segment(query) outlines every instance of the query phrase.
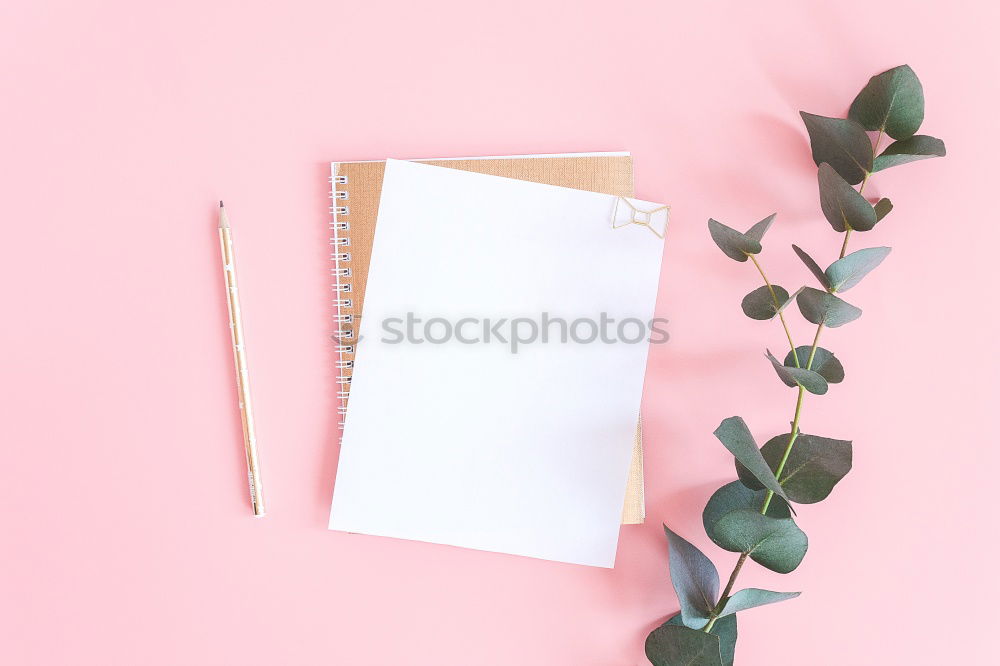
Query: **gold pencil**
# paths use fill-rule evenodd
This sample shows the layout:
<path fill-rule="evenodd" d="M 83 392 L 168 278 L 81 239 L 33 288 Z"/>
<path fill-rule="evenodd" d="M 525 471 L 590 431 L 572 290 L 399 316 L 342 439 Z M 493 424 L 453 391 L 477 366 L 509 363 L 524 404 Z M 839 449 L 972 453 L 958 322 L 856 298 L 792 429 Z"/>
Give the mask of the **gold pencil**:
<path fill-rule="evenodd" d="M 252 508 L 255 516 L 263 516 L 265 512 L 260 471 L 260 465 L 257 447 L 247 365 L 244 337 L 231 230 L 222 200 L 219 204 L 219 223 L 218 227 L 227 292 L 227 300 L 237 382 L 238 397 L 241 414 Z"/>

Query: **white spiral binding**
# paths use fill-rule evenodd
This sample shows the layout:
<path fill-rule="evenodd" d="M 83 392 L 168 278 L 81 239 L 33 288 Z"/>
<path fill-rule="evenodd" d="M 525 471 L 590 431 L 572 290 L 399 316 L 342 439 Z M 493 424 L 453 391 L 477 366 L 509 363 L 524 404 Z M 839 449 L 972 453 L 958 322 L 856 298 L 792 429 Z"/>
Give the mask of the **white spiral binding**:
<path fill-rule="evenodd" d="M 330 273 L 334 279 L 332 290 L 338 294 L 352 293 L 353 288 L 351 267 L 344 265 L 351 261 L 351 253 L 345 250 L 350 246 L 350 238 L 347 234 L 350 229 L 349 221 L 343 218 L 349 215 L 349 207 L 342 203 L 350 198 L 347 190 L 338 190 L 336 185 L 348 185 L 347 175 L 331 175 L 330 211 L 332 218 L 330 225 L 331 235 L 330 245 L 332 250 L 331 258 L 335 264 Z M 353 340 L 354 330 L 343 327 L 354 323 L 353 314 L 342 311 L 353 306 L 353 299 L 340 297 L 332 301 L 335 310 L 334 319 L 336 330 L 334 337 L 335 345 L 337 377 L 336 382 L 341 387 L 337 392 L 337 397 L 340 402 L 338 409 L 338 429 L 343 430 L 354 360 L 355 344 L 348 342 Z"/>

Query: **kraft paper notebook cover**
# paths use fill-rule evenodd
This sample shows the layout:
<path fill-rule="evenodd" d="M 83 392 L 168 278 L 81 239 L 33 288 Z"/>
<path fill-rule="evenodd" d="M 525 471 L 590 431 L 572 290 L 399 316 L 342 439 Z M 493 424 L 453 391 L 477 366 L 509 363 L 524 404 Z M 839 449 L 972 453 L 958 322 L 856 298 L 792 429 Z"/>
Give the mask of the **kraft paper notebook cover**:
<path fill-rule="evenodd" d="M 335 316 L 338 342 L 338 394 L 340 419 L 346 414 L 356 339 L 360 324 L 385 165 L 385 161 L 356 161 L 331 163 L 332 229 L 335 265 L 334 269 L 337 312 Z M 626 153 L 587 153 L 578 154 L 418 160 L 423 163 L 547 184 L 631 197 L 633 193 L 632 157 Z M 637 424 L 631 466 L 622 515 L 622 524 L 641 524 L 645 518 L 641 418 Z"/>
<path fill-rule="evenodd" d="M 613 567 L 649 347 L 648 334 L 598 336 L 595 321 L 632 322 L 646 332 L 654 315 L 668 206 L 611 195 L 405 161 L 386 161 L 348 411 L 345 420 L 329 527 L 339 531 L 428 542 L 599 567 Z M 518 347 L 491 333 L 506 321 L 511 342 L 514 322 L 545 321 L 544 313 L 572 331 L 581 323 L 594 334 L 528 338 Z M 411 315 L 442 323 L 455 322 L 456 335 L 437 340 L 393 336 L 388 323 Z M 471 322 L 472 339 L 458 334 L 460 322 Z"/>

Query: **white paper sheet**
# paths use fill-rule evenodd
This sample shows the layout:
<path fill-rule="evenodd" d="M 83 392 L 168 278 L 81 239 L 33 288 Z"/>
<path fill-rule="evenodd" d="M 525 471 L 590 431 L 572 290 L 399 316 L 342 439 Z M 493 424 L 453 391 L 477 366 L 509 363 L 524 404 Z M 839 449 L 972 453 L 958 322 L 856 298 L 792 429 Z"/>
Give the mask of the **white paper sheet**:
<path fill-rule="evenodd" d="M 550 326 L 550 341 L 521 345 L 515 353 L 498 339 L 467 345 L 453 338 L 444 344 L 387 343 L 386 321 L 408 317 L 479 320 L 463 327 L 464 339 L 484 338 L 482 320 L 528 318 L 540 325 L 543 312 L 571 323 L 578 318 L 652 319 L 663 243 L 649 228 L 634 224 L 612 228 L 617 197 L 389 159 L 386 165 L 358 347 L 329 527 L 338 530 L 432 542 L 596 566 L 613 567 L 648 344 L 559 342 L 560 325 Z M 440 323 L 415 332 L 442 338 L 446 325 Z M 577 325 L 578 338 L 585 339 L 593 332 L 589 325 Z M 634 340 L 638 327 L 630 324 L 625 335 Z M 644 209 L 657 205 L 637 202 Z"/>

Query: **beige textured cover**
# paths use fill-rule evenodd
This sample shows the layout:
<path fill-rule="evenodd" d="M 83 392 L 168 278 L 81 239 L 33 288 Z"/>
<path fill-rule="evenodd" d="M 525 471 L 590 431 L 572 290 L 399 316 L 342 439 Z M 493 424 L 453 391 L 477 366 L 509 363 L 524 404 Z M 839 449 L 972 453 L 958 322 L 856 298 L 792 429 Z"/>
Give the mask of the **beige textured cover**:
<path fill-rule="evenodd" d="M 352 323 L 339 322 L 337 336 L 341 345 L 353 345 L 361 316 L 385 166 L 383 161 L 367 162 L 341 162 L 332 164 L 334 226 L 345 221 L 350 225 L 348 231 L 334 231 L 335 238 L 350 238 L 348 246 L 334 245 L 334 253 L 348 252 L 351 259 L 337 263 L 337 268 L 350 268 L 351 276 L 338 278 L 341 283 L 350 283 L 351 291 L 338 294 L 338 298 L 351 300 L 351 306 L 339 308 L 339 315 L 353 315 Z M 432 165 L 553 185 L 630 197 L 634 195 L 632 160 L 630 156 L 606 155 L 587 156 L 498 158 L 449 160 L 418 160 Z M 622 518 L 622 524 L 641 524 L 645 518 L 642 454 L 641 417 L 638 423 Z M 341 391 L 341 413 L 346 412 L 348 383 L 339 384 Z M 350 377 L 352 368 L 338 370 L 343 378 Z M 354 355 L 340 354 L 341 360 L 350 360 Z M 346 183 L 336 183 L 337 176 L 346 177 Z"/>

